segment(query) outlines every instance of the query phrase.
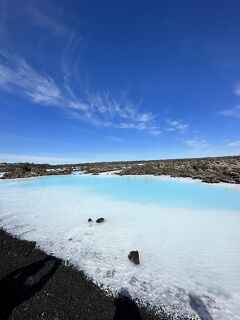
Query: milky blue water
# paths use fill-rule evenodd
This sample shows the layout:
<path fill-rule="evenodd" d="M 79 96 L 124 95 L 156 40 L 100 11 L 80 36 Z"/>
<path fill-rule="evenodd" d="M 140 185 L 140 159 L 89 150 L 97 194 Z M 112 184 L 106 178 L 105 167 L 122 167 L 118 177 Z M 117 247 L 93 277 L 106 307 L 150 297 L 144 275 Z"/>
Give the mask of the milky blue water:
<path fill-rule="evenodd" d="M 143 176 L 139 177 L 127 176 L 122 177 L 116 176 L 112 177 L 105 176 L 83 175 L 79 176 L 55 176 L 27 179 L 19 179 L 16 185 L 16 180 L 6 180 L 2 182 L 2 187 L 7 186 L 11 188 L 11 186 L 23 188 L 40 188 L 50 186 L 64 186 L 67 188 L 74 186 L 81 186 L 86 190 L 95 194 L 103 195 L 118 200 L 129 201 L 141 203 L 159 204 L 160 205 L 187 208 L 210 209 L 223 209 L 240 211 L 240 187 L 234 186 L 230 186 L 226 184 L 209 184 L 196 182 L 186 179 L 179 179 Z"/>
<path fill-rule="evenodd" d="M 139 177 L 122 177 L 110 175 L 93 176 L 89 175 L 74 175 L 72 176 L 54 176 L 0 181 L 0 226 L 23 239 L 36 241 L 42 249 L 72 263 L 82 270 L 98 284 L 114 293 L 123 287 L 128 289 L 131 295 L 155 306 L 160 306 L 175 317 L 187 315 L 196 319 L 210 320 L 214 319 L 240 320 L 240 187 L 232 185 L 212 185 L 186 179 L 179 179 L 143 176 Z M 140 265 L 136 267 L 129 262 L 127 256 L 130 250 L 138 249 L 140 253 Z M 86 222 L 90 217 L 94 220 L 102 215 L 107 221 L 101 225 Z"/>

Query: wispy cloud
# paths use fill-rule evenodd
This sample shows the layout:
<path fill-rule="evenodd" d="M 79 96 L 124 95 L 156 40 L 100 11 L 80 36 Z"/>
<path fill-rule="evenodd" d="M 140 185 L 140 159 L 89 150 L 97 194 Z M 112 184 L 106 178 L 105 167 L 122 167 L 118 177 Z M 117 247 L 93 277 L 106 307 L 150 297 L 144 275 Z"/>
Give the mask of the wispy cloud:
<path fill-rule="evenodd" d="M 237 105 L 237 106 L 230 108 L 225 109 L 218 112 L 218 115 L 223 116 L 231 117 L 240 118 L 240 105 Z M 233 88 L 233 92 L 236 96 L 240 96 L 240 83 L 237 83 Z"/>
<path fill-rule="evenodd" d="M 166 131 L 170 132 L 179 131 L 177 132 L 183 133 L 189 128 L 189 124 L 183 123 L 183 122 L 179 120 L 175 120 L 167 119 L 166 122 L 167 128 L 166 126 Z"/>
<path fill-rule="evenodd" d="M 91 121 L 97 125 L 102 125 L 106 127 L 113 127 L 123 129 L 129 129 L 144 130 L 150 133 L 155 130 L 160 128 L 155 124 L 156 115 L 154 115 L 150 112 L 143 112 L 139 111 L 139 104 L 134 104 L 130 101 L 128 99 L 125 93 L 119 93 L 114 95 L 107 91 L 101 91 L 97 93 L 87 93 L 87 101 L 88 109 L 86 113 L 87 117 L 91 119 Z"/>
<path fill-rule="evenodd" d="M 231 108 L 219 111 L 218 114 L 218 115 L 231 117 L 240 118 L 240 105 L 239 104 L 238 106 Z"/>
<path fill-rule="evenodd" d="M 0 153 L 0 162 L 30 162 L 38 163 L 61 164 L 74 164 L 90 162 L 110 161 L 114 161 L 135 160 L 138 158 L 136 154 L 132 153 L 114 153 L 82 152 L 80 153 L 63 154 L 43 153 Z"/>
<path fill-rule="evenodd" d="M 29 18 L 30 19 L 32 24 L 42 28 L 46 30 L 52 34 L 52 35 L 60 38 L 67 37 L 68 37 L 71 32 L 71 28 L 61 21 L 64 16 L 60 17 L 59 18 L 59 19 L 56 18 L 56 14 L 54 15 L 50 15 L 45 11 L 41 10 L 40 7 L 35 4 L 30 4 L 30 5 L 26 7 L 22 10 L 26 12 L 25 13 Z M 49 8 L 47 9 L 55 10 L 55 14 L 56 12 L 56 8 L 50 8 L 51 6 L 49 2 L 47 5 Z M 59 11 L 58 9 L 58 13 L 59 15 Z"/>
<path fill-rule="evenodd" d="M 240 96 L 240 83 L 238 83 L 234 86 L 234 90 L 233 91 L 235 95 Z"/>
<path fill-rule="evenodd" d="M 240 148 L 240 140 L 234 140 L 236 141 L 231 141 L 226 144 L 228 147 L 239 148 Z"/>
<path fill-rule="evenodd" d="M 66 45 L 65 46 L 61 59 L 61 68 L 64 75 L 64 80 L 66 84 L 68 80 L 74 73 L 75 75 L 80 61 L 80 57 L 81 57 L 84 45 L 84 41 L 85 41 L 84 37 L 77 35 L 76 34 L 74 30 L 72 30 L 70 34 Z"/>
<path fill-rule="evenodd" d="M 64 75 L 64 81 L 67 81 L 69 77 L 76 73 L 77 68 L 79 64 L 80 58 L 84 50 L 86 43 L 86 39 L 82 33 L 81 35 L 75 27 L 74 29 L 74 22 L 72 16 L 71 24 L 66 23 L 66 16 L 64 10 L 58 6 L 56 7 L 51 3 L 47 3 L 48 10 L 43 10 L 38 6 L 35 3 L 25 9 L 26 14 L 29 18 L 31 23 L 35 26 L 45 30 L 59 41 L 60 45 L 59 49 L 61 53 L 60 64 L 61 69 Z"/>
<path fill-rule="evenodd" d="M 46 163 L 55 164 L 74 163 L 81 162 L 83 158 L 85 160 L 84 156 L 81 157 L 81 155 L 77 158 L 71 156 L 65 155 L 44 154 L 27 153 L 27 154 L 18 153 L 20 154 L 12 153 L 0 153 L 0 163 L 3 162 L 25 162 Z"/>
<path fill-rule="evenodd" d="M 203 149 L 209 147 L 209 145 L 206 140 L 195 137 L 191 139 L 189 139 L 184 141 L 185 144 L 193 148 L 199 149 Z"/>
<path fill-rule="evenodd" d="M 36 59 L 36 55 L 43 66 L 49 64 L 49 59 L 46 59 L 46 46 L 48 47 L 57 48 L 57 55 L 55 58 L 54 63 L 59 63 L 59 69 L 64 75 L 64 77 L 68 78 L 76 73 L 80 58 L 83 53 L 86 46 L 87 37 L 86 28 L 78 28 L 86 22 L 76 19 L 72 16 L 66 15 L 66 11 L 63 5 L 49 1 L 43 3 L 34 1 L 25 1 L 19 6 L 13 1 L 0 1 L 0 33 L 2 45 L 4 45 L 9 48 L 16 48 L 15 42 L 14 40 L 18 32 L 11 27 L 13 18 L 21 19 L 23 27 L 25 24 L 33 33 L 35 37 L 35 45 L 33 45 L 38 47 L 37 52 L 32 46 L 28 47 L 28 51 L 32 52 Z"/>
<path fill-rule="evenodd" d="M 22 58 L 15 55 L 12 55 L 2 49 L 0 52 L 0 88 L 11 92 L 15 94 L 21 94 L 34 103 L 41 105 L 52 106 L 58 107 L 68 111 L 72 117 L 87 121 L 95 125 L 105 127 L 110 127 L 122 129 L 133 129 L 147 132 L 155 135 L 160 133 L 160 129 L 156 122 L 156 117 L 153 113 L 140 111 L 140 105 L 132 103 L 127 97 L 125 93 L 121 93 L 113 94 L 107 91 L 100 91 L 96 93 L 88 92 L 83 92 L 80 97 L 75 94 L 69 85 L 64 82 L 60 85 L 50 76 L 35 70 Z"/>
<path fill-rule="evenodd" d="M 39 73 L 35 71 L 21 58 L 14 56 L 10 55 L 4 51 L 0 51 L 0 88 L 9 91 L 20 90 L 22 93 L 36 103 L 40 103 L 44 104 L 53 105 L 57 104 L 61 96 L 61 92 L 54 82 L 54 80 L 50 77 L 45 77 Z"/>

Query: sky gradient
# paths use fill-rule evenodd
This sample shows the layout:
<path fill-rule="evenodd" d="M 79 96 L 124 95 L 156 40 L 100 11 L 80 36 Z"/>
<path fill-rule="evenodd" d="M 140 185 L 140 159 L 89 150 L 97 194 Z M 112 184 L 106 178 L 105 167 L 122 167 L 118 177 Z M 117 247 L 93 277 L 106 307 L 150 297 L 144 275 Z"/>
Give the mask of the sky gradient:
<path fill-rule="evenodd" d="M 113 160 L 153 159 L 240 154 L 240 1 L 177 1 L 143 1 L 139 0 L 105 1 L 92 0 L 68 1 L 34 1 L 0 0 L 0 162 L 7 161 L 15 162 L 20 161 L 59 163 Z"/>

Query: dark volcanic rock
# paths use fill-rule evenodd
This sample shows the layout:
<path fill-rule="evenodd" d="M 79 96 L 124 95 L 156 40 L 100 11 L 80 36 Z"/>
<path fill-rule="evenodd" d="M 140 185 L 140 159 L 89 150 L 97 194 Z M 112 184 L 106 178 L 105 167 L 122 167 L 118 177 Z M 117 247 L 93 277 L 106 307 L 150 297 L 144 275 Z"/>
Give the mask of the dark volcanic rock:
<path fill-rule="evenodd" d="M 14 167 L 12 171 L 8 172 L 5 173 L 2 178 L 3 179 L 29 177 L 41 175 L 45 175 L 44 174 L 46 170 L 40 167 L 33 167 L 31 164 L 27 163 L 22 163 L 24 164 L 19 164 L 19 166 Z"/>
<path fill-rule="evenodd" d="M 2 179 L 7 179 L 24 178 L 40 176 L 51 175 L 58 175 L 71 174 L 72 170 L 69 168 L 67 168 L 59 170 L 54 170 L 47 171 L 45 167 L 46 165 L 37 164 L 25 163 L 20 163 L 7 167 L 7 171 L 2 177 Z"/>
<path fill-rule="evenodd" d="M 0 163 L 0 172 L 5 172 L 3 179 L 23 178 L 46 175 L 61 175 L 70 174 L 74 171 L 79 171 L 96 175 L 103 172 L 117 171 L 119 175 L 146 175 L 146 174 L 159 176 L 160 175 L 167 175 L 173 177 L 188 177 L 201 180 L 208 183 L 218 183 L 220 182 L 240 184 L 240 156 L 227 156 L 225 157 L 216 157 L 184 159 L 155 160 L 143 161 L 130 161 L 108 162 L 74 164 L 62 165 L 37 164 L 29 163 L 18 163 L 12 164 L 4 163 Z"/>
<path fill-rule="evenodd" d="M 147 161 L 141 164 L 135 164 L 127 168 L 122 170 L 118 175 L 167 175 L 173 177 L 189 177 L 195 179 L 199 179 L 204 182 L 211 183 L 218 183 L 222 182 L 229 183 L 240 183 L 240 156 L 227 157 L 205 158 L 162 160 Z"/>
<path fill-rule="evenodd" d="M 102 223 L 106 220 L 102 217 L 100 219 L 99 217 L 96 221 L 96 223 Z"/>
<path fill-rule="evenodd" d="M 90 217 L 88 220 L 89 223 L 93 221 L 92 220 Z"/>
<path fill-rule="evenodd" d="M 140 264 L 139 253 L 138 251 L 130 251 L 129 255 L 128 256 L 129 260 L 133 262 L 133 263 L 137 265 Z"/>
<path fill-rule="evenodd" d="M 159 314 L 157 315 L 140 305 L 135 304 L 135 308 L 127 309 L 122 318 L 122 308 L 116 304 L 113 296 L 107 294 L 86 277 L 82 271 L 77 270 L 70 266 L 66 266 L 62 261 L 46 254 L 35 247 L 35 243 L 20 240 L 11 236 L 0 229 L 0 319 L 3 320 L 38 320 L 42 319 L 47 320 L 100 320 L 129 319 L 133 320 L 132 314 L 132 310 L 138 309 L 142 320 L 171 320 L 168 316 L 159 310 Z M 122 301 L 121 306 L 125 310 L 129 303 L 125 306 Z"/>

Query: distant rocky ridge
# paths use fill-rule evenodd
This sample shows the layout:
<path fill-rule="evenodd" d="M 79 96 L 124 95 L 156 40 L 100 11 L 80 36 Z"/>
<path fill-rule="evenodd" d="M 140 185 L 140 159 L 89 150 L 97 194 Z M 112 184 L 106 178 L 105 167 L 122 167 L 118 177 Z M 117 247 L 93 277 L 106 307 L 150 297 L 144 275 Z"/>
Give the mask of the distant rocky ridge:
<path fill-rule="evenodd" d="M 217 183 L 221 182 L 230 183 L 240 183 L 240 155 L 235 157 L 227 157 L 205 158 L 187 159 L 167 160 L 163 160 L 147 162 L 140 166 L 139 165 L 135 165 L 129 168 L 123 170 L 118 174 L 123 175 L 142 175 L 146 174 L 153 175 L 167 175 L 173 177 L 189 177 L 193 179 L 198 179 L 204 182 L 211 183 Z"/>
<path fill-rule="evenodd" d="M 115 171 L 119 175 L 165 175 L 173 177 L 187 177 L 200 180 L 209 183 L 217 183 L 222 182 L 240 184 L 240 156 L 228 156 L 224 157 L 216 157 L 200 158 L 182 159 L 135 161 L 105 162 L 58 165 L 23 163 L 16 163 L 12 164 L 4 163 L 0 163 L 0 172 L 5 172 L 1 178 L 4 179 L 25 178 L 30 177 L 48 175 L 61 175 L 70 174 L 75 171 L 80 171 L 83 173 L 96 174 Z"/>
<path fill-rule="evenodd" d="M 46 165 L 37 164 L 23 163 L 20 163 L 16 164 L 8 164 L 4 166 L 3 167 L 4 171 L 6 171 L 1 178 L 4 179 L 24 178 L 40 176 L 51 175 L 56 175 L 71 174 L 72 172 L 73 171 L 68 168 L 59 170 L 52 170 L 48 171 L 46 168 Z M 0 168 L 1 170 L 2 165 L 1 163 Z"/>

